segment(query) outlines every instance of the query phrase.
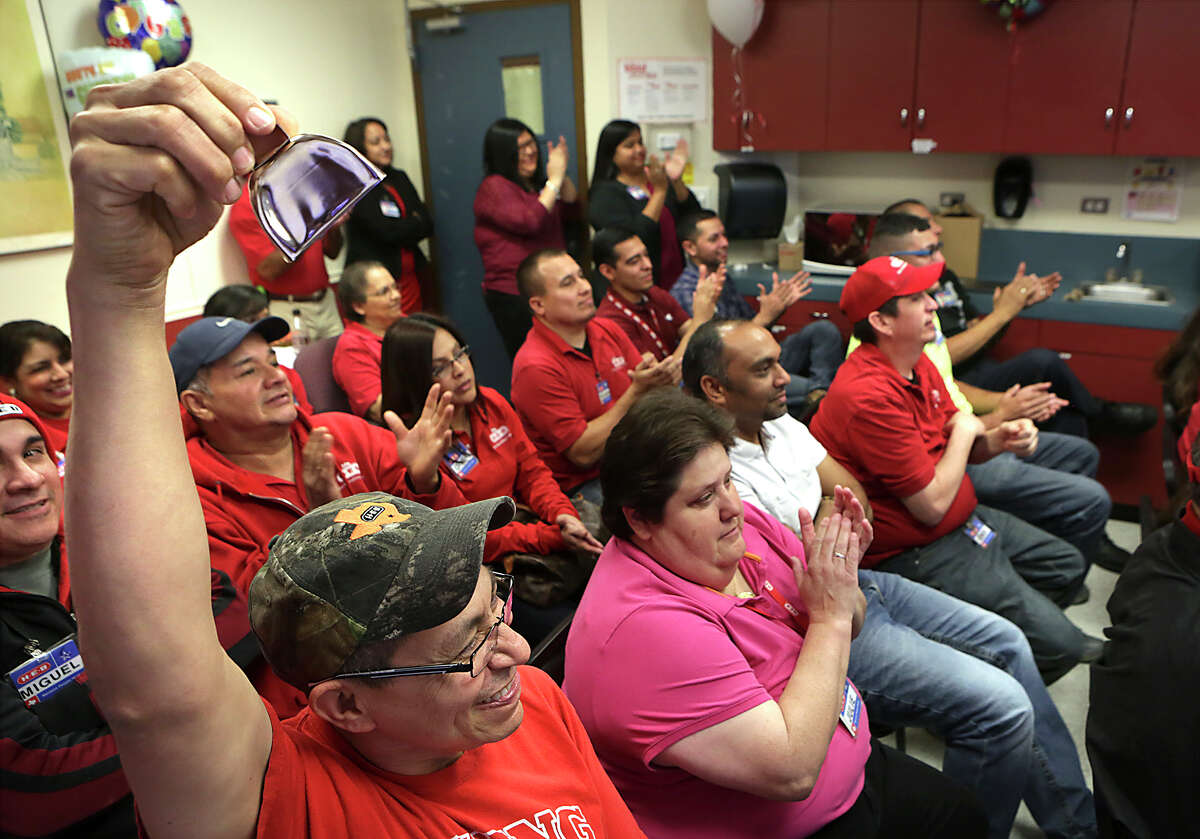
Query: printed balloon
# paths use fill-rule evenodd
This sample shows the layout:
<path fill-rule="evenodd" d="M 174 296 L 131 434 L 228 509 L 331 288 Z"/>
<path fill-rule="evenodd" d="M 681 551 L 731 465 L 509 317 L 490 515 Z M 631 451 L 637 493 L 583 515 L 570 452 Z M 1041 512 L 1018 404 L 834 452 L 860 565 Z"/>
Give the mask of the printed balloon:
<path fill-rule="evenodd" d="M 158 69 L 179 64 L 187 59 L 192 43 L 192 33 L 189 20 L 177 0 L 102 0 L 99 4 L 98 26 L 108 46 L 139 49 L 148 54 Z"/>

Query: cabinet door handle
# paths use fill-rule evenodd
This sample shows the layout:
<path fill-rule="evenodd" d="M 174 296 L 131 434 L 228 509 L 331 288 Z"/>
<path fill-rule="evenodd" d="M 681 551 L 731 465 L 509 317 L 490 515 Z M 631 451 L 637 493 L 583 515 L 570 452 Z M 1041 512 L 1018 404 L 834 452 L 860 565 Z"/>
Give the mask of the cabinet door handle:
<path fill-rule="evenodd" d="M 1115 109 L 1112 107 L 1108 107 L 1105 111 L 1104 119 L 1106 128 L 1111 126 L 1113 118 L 1115 114 Z"/>
<path fill-rule="evenodd" d="M 810 313 L 810 317 L 814 319 L 827 319 L 831 316 L 826 312 L 814 311 Z"/>
<path fill-rule="evenodd" d="M 1134 107 L 1127 107 L 1124 114 L 1125 124 L 1127 127 L 1131 124 L 1134 114 Z"/>
<path fill-rule="evenodd" d="M 917 127 L 921 128 L 924 126 L 926 111 L 924 108 L 917 108 Z"/>
<path fill-rule="evenodd" d="M 1058 356 L 1065 361 L 1072 359 L 1072 353 L 1068 352 L 1062 352 L 1058 352 Z"/>
<path fill-rule="evenodd" d="M 902 107 L 900 110 L 900 122 L 902 126 L 906 126 L 908 122 L 909 114 L 909 109 L 906 107 Z"/>

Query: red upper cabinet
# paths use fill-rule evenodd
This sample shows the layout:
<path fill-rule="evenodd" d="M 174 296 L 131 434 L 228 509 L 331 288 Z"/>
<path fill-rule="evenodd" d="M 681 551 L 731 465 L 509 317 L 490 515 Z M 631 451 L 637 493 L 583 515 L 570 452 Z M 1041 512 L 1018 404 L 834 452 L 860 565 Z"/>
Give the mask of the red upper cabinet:
<path fill-rule="evenodd" d="M 915 105 L 917 110 L 914 137 L 935 140 L 939 152 L 994 152 L 1002 150 L 1006 115 L 1011 36 L 992 10 L 965 0 L 923 0 L 921 5 Z"/>
<path fill-rule="evenodd" d="M 914 100 L 919 4 L 918 0 L 835 0 L 831 10 L 827 148 L 839 150 L 908 150 L 916 118 Z"/>
<path fill-rule="evenodd" d="M 748 111 L 748 130 L 756 150 L 817 150 L 825 148 L 828 77 L 830 0 L 772 0 L 766 3 L 761 25 L 741 51 L 743 107 L 740 112 L 734 106 L 734 73 L 731 44 L 713 30 L 714 106 L 714 148 L 737 151 L 743 146 L 743 135 L 738 123 Z"/>
<path fill-rule="evenodd" d="M 1009 87 L 1004 149 L 1011 152 L 1057 154 L 1112 154 L 1117 131 L 1118 110 L 1134 0 L 1055 0 L 1038 16 L 1021 25 L 1015 34 Z"/>
<path fill-rule="evenodd" d="M 1200 99 L 1200 52 L 1197 47 L 1197 37 L 1200 32 L 1200 3 L 1195 0 L 1138 0 L 1134 15 L 1123 95 L 1117 117 L 1119 123 L 1116 152 L 1125 155 L 1200 155 L 1200 110 L 1195 106 Z"/>

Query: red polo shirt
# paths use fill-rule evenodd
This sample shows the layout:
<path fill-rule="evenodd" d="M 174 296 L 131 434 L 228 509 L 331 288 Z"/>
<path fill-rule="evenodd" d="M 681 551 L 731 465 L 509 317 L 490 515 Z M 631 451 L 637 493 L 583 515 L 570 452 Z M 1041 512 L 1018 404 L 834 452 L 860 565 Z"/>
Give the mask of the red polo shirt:
<path fill-rule="evenodd" d="M 337 341 L 332 358 L 332 370 L 334 379 L 347 396 L 352 412 L 364 417 L 367 410 L 381 393 L 381 355 L 383 338 L 372 332 L 360 322 L 347 322 L 345 329 Z"/>
<path fill-rule="evenodd" d="M 230 231 L 246 259 L 250 284 L 263 286 L 271 295 L 294 295 L 307 297 L 329 287 L 329 281 L 324 260 L 322 242 L 318 241 L 311 246 L 288 268 L 277 278 L 270 280 L 261 277 L 256 270 L 259 263 L 276 249 L 254 215 L 249 198 L 249 190 L 245 189 L 241 197 L 232 207 L 229 214 Z"/>
<path fill-rule="evenodd" d="M 475 402 L 468 409 L 470 433 L 455 432 L 457 443 L 467 448 L 478 458 L 478 463 L 462 476 L 445 467 L 442 471 L 443 480 L 449 474 L 469 502 L 507 495 L 531 509 L 541 520 L 535 523 L 512 522 L 488 533 L 483 561 L 490 562 L 512 552 L 543 554 L 562 549 L 565 545 L 555 519 L 562 514 L 578 517 L 577 511 L 565 495 L 538 454 L 513 406 L 496 390 L 480 386 Z"/>
<path fill-rule="evenodd" d="M 874 510 L 874 539 L 862 564 L 869 568 L 906 549 L 930 543 L 965 523 L 978 502 L 969 476 L 965 475 L 949 510 L 935 527 L 927 527 L 914 518 L 900 499 L 914 494 L 929 485 L 947 444 L 946 422 L 957 411 L 934 364 L 922 353 L 911 382 L 904 379 L 877 346 L 863 344 L 844 361 L 809 428 L 820 443 L 861 482 Z"/>
<path fill-rule="evenodd" d="M 658 360 L 662 360 L 672 353 L 678 345 L 680 328 L 691 317 L 667 290 L 652 285 L 640 303 L 632 304 L 620 297 L 610 289 L 597 309 L 596 317 L 609 319 L 617 323 L 631 340 L 640 353 L 649 352 Z"/>
<path fill-rule="evenodd" d="M 564 489 L 571 489 L 599 475 L 598 465 L 581 471 L 562 454 L 585 432 L 588 423 L 608 410 L 631 384 L 629 372 L 641 362 L 641 354 L 621 329 L 610 321 L 594 318 L 586 326 L 587 345 L 591 356 L 571 347 L 539 318 L 534 318 L 533 325 L 513 362 L 511 395 L 513 403 L 540 455 Z"/>

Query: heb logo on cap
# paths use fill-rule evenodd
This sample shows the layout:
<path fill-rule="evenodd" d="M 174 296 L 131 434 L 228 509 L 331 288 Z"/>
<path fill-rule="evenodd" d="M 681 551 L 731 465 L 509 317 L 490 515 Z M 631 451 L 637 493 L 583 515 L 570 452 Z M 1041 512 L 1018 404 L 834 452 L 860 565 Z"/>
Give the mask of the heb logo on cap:
<path fill-rule="evenodd" d="M 349 538 L 353 540 L 365 536 L 380 532 L 385 524 L 400 524 L 411 518 L 410 514 L 401 513 L 392 503 L 380 503 L 368 502 L 349 509 L 344 509 L 338 512 L 333 521 L 340 523 L 350 523 L 356 525 Z"/>
<path fill-rule="evenodd" d="M 9 415 L 9 414 L 24 415 L 25 413 L 19 405 L 11 403 L 0 403 L 0 416 Z"/>

